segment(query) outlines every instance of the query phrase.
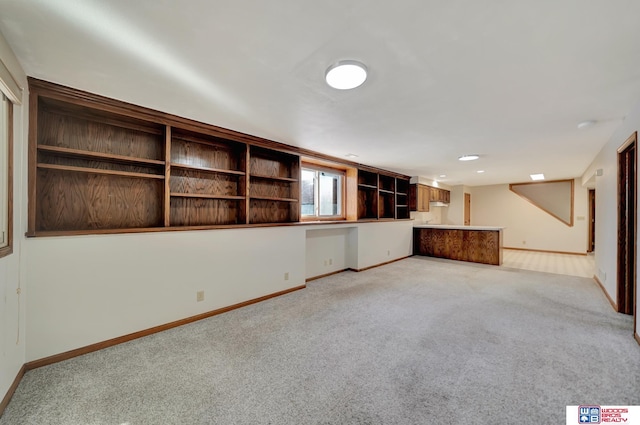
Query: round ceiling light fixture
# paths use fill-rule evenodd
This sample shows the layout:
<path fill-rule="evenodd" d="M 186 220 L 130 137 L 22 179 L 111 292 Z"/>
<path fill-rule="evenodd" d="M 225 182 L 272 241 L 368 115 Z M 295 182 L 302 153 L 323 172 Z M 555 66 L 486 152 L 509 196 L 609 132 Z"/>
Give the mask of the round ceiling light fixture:
<path fill-rule="evenodd" d="M 325 75 L 325 79 L 328 85 L 336 89 L 345 90 L 356 88 L 363 84 L 367 78 L 367 69 L 365 65 L 355 60 L 344 60 L 336 63 L 327 69 Z"/>
<path fill-rule="evenodd" d="M 591 119 L 590 120 L 586 120 L 579 123 L 578 123 L 577 127 L 578 129 L 582 129 L 587 128 L 593 126 L 597 123 L 597 120 Z"/>
<path fill-rule="evenodd" d="M 463 155 L 458 158 L 458 160 L 463 161 L 471 161 L 479 159 L 480 156 L 476 154 L 469 154 L 467 155 Z"/>

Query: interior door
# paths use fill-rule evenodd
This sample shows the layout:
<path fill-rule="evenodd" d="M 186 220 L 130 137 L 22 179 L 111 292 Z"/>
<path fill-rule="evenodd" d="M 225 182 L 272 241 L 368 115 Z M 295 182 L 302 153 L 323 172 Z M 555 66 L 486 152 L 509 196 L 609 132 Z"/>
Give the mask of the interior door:
<path fill-rule="evenodd" d="M 468 193 L 464 193 L 464 225 L 466 226 L 470 225 L 470 219 L 471 199 L 471 195 Z"/>
<path fill-rule="evenodd" d="M 637 196 L 636 187 L 636 171 L 637 155 L 636 151 L 637 133 L 634 133 L 618 151 L 618 264 L 617 287 L 617 298 L 618 312 L 626 314 L 634 314 L 634 298 L 636 274 L 636 200 Z"/>
<path fill-rule="evenodd" d="M 595 189 L 590 189 L 588 193 L 589 222 L 588 239 L 588 247 L 587 252 L 593 252 L 595 249 Z"/>

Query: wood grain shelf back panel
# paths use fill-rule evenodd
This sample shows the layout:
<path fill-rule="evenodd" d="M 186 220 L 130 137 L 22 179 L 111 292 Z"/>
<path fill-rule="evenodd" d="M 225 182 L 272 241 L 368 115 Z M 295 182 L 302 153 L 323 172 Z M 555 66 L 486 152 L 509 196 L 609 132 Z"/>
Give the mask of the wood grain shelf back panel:
<path fill-rule="evenodd" d="M 205 139 L 196 142 L 192 136 L 189 141 L 173 135 L 171 146 L 171 154 L 172 162 L 188 166 L 199 167 L 210 170 L 227 170 L 233 172 L 245 172 L 244 150 L 247 147 L 231 141 L 229 145 L 223 145 L 218 141 L 207 143 Z"/>
<path fill-rule="evenodd" d="M 129 227 L 150 228 L 163 226 L 161 197 L 164 185 L 163 181 L 155 179 L 131 178 L 127 176 L 107 175 L 79 172 L 70 173 L 65 171 L 38 168 L 37 205 L 37 231 L 64 231 L 125 228 Z"/>
<path fill-rule="evenodd" d="M 187 226 L 245 224 L 244 209 L 244 204 L 245 200 L 219 199 L 196 198 L 186 197 L 172 197 L 170 202 L 171 214 L 171 226 Z"/>
<path fill-rule="evenodd" d="M 38 118 L 38 145 L 47 145 L 65 148 L 89 151 L 100 153 L 155 160 L 164 160 L 164 141 L 161 134 L 151 134 L 147 132 L 128 128 L 124 128 L 111 124 L 85 120 L 81 118 L 39 111 Z"/>
<path fill-rule="evenodd" d="M 242 176 L 203 172 L 195 170 L 172 169 L 170 180 L 170 191 L 175 192 L 195 194 L 224 195 L 237 196 L 244 195 L 243 180 Z"/>

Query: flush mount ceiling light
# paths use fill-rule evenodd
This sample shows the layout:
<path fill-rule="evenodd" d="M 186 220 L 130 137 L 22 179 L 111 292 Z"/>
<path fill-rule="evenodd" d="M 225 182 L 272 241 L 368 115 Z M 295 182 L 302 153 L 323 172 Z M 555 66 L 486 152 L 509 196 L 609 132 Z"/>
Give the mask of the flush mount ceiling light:
<path fill-rule="evenodd" d="M 579 123 L 578 123 L 577 127 L 578 129 L 582 129 L 590 127 L 596 124 L 597 122 L 597 121 L 592 119 L 590 120 L 586 120 Z"/>
<path fill-rule="evenodd" d="M 367 80 L 367 69 L 365 65 L 357 61 L 351 60 L 344 60 L 338 62 L 331 66 L 326 70 L 325 77 L 327 84 L 335 89 L 344 90 L 352 89 L 360 86 Z"/>
<path fill-rule="evenodd" d="M 446 174 L 443 174 L 439 175 L 439 178 L 445 178 L 446 176 Z"/>
<path fill-rule="evenodd" d="M 544 174 L 531 174 L 530 176 L 533 181 L 540 181 L 545 179 L 545 178 Z"/>
<path fill-rule="evenodd" d="M 485 170 L 477 170 L 476 172 L 479 174 L 485 173 Z"/>
<path fill-rule="evenodd" d="M 349 158 L 357 158 L 358 156 L 358 155 L 351 153 L 344 155 Z"/>
<path fill-rule="evenodd" d="M 458 158 L 458 160 L 463 161 L 471 161 L 479 159 L 479 155 L 475 154 L 470 154 L 468 155 L 463 155 Z"/>

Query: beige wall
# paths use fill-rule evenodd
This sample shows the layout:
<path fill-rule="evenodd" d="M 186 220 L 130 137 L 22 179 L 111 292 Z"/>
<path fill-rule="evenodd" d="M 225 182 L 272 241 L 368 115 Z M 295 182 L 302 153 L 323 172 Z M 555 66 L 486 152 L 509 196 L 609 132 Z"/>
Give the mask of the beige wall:
<path fill-rule="evenodd" d="M 29 285 L 27 320 L 27 362 L 167 323 L 305 284 L 306 277 L 348 267 L 363 268 L 411 255 L 411 221 L 324 226 L 291 226 L 241 229 L 41 238 L 27 240 L 28 251 L 27 278 Z M 196 302 L 196 292 L 204 290 L 204 302 Z M 323 269 L 324 259 L 333 258 L 332 266 Z"/>
<path fill-rule="evenodd" d="M 617 150 L 627 139 L 632 133 L 640 129 L 640 102 L 634 106 L 616 131 L 585 172 L 583 176 L 583 181 L 588 181 L 596 174 L 596 170 L 602 169 L 602 176 L 595 176 L 596 204 L 596 225 L 595 240 L 596 246 L 595 250 L 596 274 L 611 298 L 616 301 L 617 246 Z M 640 315 L 636 315 L 636 329 L 640 335 Z M 640 299 L 640 296 L 636 296 L 636 303 Z M 636 304 L 636 312 L 640 311 Z M 640 265 L 640 256 L 637 261 Z"/>
<path fill-rule="evenodd" d="M 0 259 L 0 290 L 2 294 L 0 301 L 0 401 L 2 399 L 13 382 L 25 361 L 25 322 L 26 300 L 28 289 L 25 283 L 24 274 L 23 236 L 25 231 L 26 203 L 25 195 L 26 191 L 26 148 L 28 100 L 28 93 L 22 92 L 22 106 L 14 106 L 14 159 L 13 216 L 14 220 L 13 233 L 13 254 Z M 0 33 L 0 60 L 9 71 L 18 84 L 22 87 L 27 87 L 26 75 L 2 35 Z M 19 287 L 22 291 L 20 296 L 16 293 Z"/>
<path fill-rule="evenodd" d="M 509 190 L 509 184 L 471 187 L 471 221 L 473 225 L 504 226 L 504 246 L 514 248 L 577 253 L 586 253 L 587 248 L 588 234 L 587 220 L 588 216 L 588 202 L 587 198 L 588 190 L 581 185 L 581 180 L 577 179 L 575 183 L 574 206 L 574 225 L 570 227 Z"/>

